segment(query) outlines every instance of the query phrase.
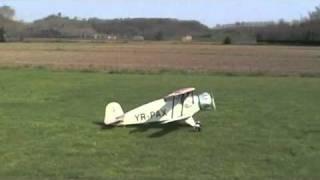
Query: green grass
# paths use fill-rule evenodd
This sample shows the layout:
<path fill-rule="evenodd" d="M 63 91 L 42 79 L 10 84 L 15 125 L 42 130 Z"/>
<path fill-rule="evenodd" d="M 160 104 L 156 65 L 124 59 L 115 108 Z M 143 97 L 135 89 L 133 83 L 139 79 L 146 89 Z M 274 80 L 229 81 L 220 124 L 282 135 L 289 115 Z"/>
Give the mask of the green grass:
<path fill-rule="evenodd" d="M 164 73 L 151 75 L 68 72 L 54 72 L 46 70 L 19 70 L 1 69 L 0 77 L 0 179 L 147 179 L 309 179 L 320 179 L 320 78 L 279 77 L 238 77 Z M 203 130 L 200 134 L 193 132 L 190 127 L 174 124 L 166 126 L 154 126 L 102 129 L 99 123 L 103 121 L 105 105 L 111 101 L 119 101 L 125 111 L 149 101 L 163 96 L 175 89 L 192 85 L 200 90 L 214 90 L 218 111 L 200 113 L 196 116 L 196 120 L 202 120 Z"/>

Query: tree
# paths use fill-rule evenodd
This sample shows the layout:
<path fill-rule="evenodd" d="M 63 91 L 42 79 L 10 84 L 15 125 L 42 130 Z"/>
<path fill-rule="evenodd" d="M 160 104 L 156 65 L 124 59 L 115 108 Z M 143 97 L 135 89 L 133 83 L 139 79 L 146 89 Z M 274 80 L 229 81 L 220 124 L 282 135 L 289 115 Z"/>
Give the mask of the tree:
<path fill-rule="evenodd" d="M 226 45 L 228 45 L 232 43 L 232 41 L 230 37 L 228 36 L 227 35 L 223 41 L 223 44 Z"/>
<path fill-rule="evenodd" d="M 314 11 L 309 13 L 309 19 L 312 20 L 320 20 L 320 6 L 316 7 Z"/>
<path fill-rule="evenodd" d="M 1 16 L 8 19 L 13 19 L 13 18 L 15 15 L 15 10 L 8 6 L 0 6 L 0 16 Z"/>
<path fill-rule="evenodd" d="M 157 32 L 155 36 L 155 40 L 159 41 L 163 40 L 163 34 L 160 30 L 159 32 Z"/>
<path fill-rule="evenodd" d="M 6 42 L 5 33 L 5 31 L 3 27 L 1 28 L 0 29 L 0 42 Z"/>
<path fill-rule="evenodd" d="M 258 43 L 262 41 L 263 41 L 263 35 L 260 33 L 256 33 L 256 42 Z"/>

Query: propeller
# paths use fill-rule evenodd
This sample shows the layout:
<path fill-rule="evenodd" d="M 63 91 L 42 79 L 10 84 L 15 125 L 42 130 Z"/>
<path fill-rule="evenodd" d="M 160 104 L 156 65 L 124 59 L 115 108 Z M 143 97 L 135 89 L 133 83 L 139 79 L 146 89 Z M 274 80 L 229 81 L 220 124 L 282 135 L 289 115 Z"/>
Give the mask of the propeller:
<path fill-rule="evenodd" d="M 216 110 L 216 106 L 213 94 L 213 91 L 211 89 L 211 96 L 213 109 Z"/>

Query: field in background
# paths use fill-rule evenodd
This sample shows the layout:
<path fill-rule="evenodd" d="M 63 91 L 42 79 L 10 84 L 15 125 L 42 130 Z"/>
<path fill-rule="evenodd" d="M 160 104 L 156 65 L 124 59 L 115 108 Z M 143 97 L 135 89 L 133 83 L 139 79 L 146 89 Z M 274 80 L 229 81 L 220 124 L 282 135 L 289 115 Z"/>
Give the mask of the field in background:
<path fill-rule="evenodd" d="M 23 67 L 36 66 L 60 69 L 104 70 L 109 71 L 127 70 L 132 71 L 146 71 L 150 72 L 178 70 L 183 71 L 196 71 L 218 73 L 253 74 L 282 75 L 307 75 L 314 76 L 320 74 L 320 47 L 284 46 L 230 46 L 212 45 L 204 43 L 200 44 L 163 43 L 147 42 L 135 43 L 132 42 L 128 43 L 14 43 L 0 44 L 0 66 L 4 67 L 9 66 L 16 66 Z"/>
<path fill-rule="evenodd" d="M 186 179 L 320 179 L 320 138 L 319 134 L 320 78 L 279 77 L 235 77 L 200 75 L 183 75 L 167 73 L 152 75 L 67 72 L 51 72 L 47 70 L 1 70 L 0 73 L 0 179 Z M 177 124 L 170 124 L 166 126 L 149 126 L 105 129 L 101 127 L 106 102 L 119 101 L 126 110 L 167 94 L 171 91 L 184 86 L 193 86 L 201 90 L 214 90 L 218 111 L 198 114 L 195 118 L 202 121 L 203 129 L 201 133 L 194 133 L 190 127 Z M 172 46 L 171 48 L 140 45 L 141 46 L 120 45 L 115 48 L 104 45 L 84 45 L 52 44 L 48 45 L 34 44 L 30 46 L 11 44 L 1 47 L 1 52 L 6 58 L 1 57 L 1 61 L 8 59 L 23 63 L 34 63 L 64 66 L 66 64 L 77 62 L 76 67 L 88 66 L 86 59 L 97 63 L 108 62 L 112 56 L 117 56 L 116 50 L 123 50 L 122 58 L 134 54 L 135 60 L 142 59 L 142 51 L 146 56 L 146 62 L 153 61 L 152 54 L 156 54 L 155 59 L 162 57 L 165 62 L 172 61 L 175 57 L 185 59 L 206 56 L 208 60 L 216 56 L 209 45 L 196 50 L 197 46 Z M 304 54 L 305 60 L 313 62 L 314 47 L 303 51 L 298 47 L 293 51 L 286 47 L 275 48 L 271 47 L 258 47 L 259 51 L 276 51 L 270 56 L 285 56 L 287 50 L 291 52 L 286 56 L 293 57 L 293 62 L 297 62 L 300 53 Z M 212 47 L 218 55 L 223 52 L 230 54 L 226 49 L 234 50 L 239 54 L 253 54 L 250 50 L 243 52 L 232 47 L 218 47 Z M 229 55 L 234 61 L 242 56 Z M 273 59 L 265 54 L 264 59 Z M 247 50 L 255 47 L 242 47 Z M 214 53 L 208 56 L 205 52 Z M 56 49 L 61 46 L 62 50 Z M 292 56 L 294 52 L 297 57 Z"/>

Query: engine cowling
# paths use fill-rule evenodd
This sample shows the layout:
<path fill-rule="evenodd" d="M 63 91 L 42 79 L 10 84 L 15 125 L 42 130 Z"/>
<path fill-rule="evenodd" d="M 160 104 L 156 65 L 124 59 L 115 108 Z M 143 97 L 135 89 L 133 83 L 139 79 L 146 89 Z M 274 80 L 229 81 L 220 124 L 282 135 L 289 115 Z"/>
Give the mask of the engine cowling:
<path fill-rule="evenodd" d="M 210 110 L 214 109 L 215 111 L 216 107 L 214 99 L 209 93 L 205 92 L 203 93 L 199 95 L 198 94 L 199 100 L 199 105 L 200 109 L 205 111 L 206 110 Z"/>

